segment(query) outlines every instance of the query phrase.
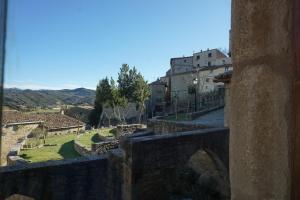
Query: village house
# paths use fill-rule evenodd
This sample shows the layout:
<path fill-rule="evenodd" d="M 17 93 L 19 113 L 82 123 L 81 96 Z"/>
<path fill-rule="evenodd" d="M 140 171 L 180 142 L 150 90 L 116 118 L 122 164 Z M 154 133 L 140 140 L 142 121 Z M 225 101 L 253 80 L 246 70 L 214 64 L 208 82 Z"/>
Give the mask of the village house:
<path fill-rule="evenodd" d="M 149 84 L 150 91 L 149 108 L 148 106 L 150 116 L 153 117 L 151 116 L 163 115 L 164 111 L 165 112 L 167 101 L 166 93 L 167 91 L 167 83 L 165 80 L 159 79 L 158 80 L 153 82 Z"/>
<path fill-rule="evenodd" d="M 210 92 L 217 92 L 220 90 L 224 90 L 224 83 L 220 82 L 213 82 L 214 77 L 222 73 L 232 70 L 232 65 L 231 58 L 226 55 L 218 49 L 211 49 L 213 50 L 201 51 L 193 54 L 193 56 L 177 58 L 171 58 L 170 63 L 170 69 L 166 72 L 166 76 L 162 77 L 158 80 L 151 83 L 150 86 L 151 93 L 150 100 L 150 108 L 152 115 L 157 112 L 160 114 L 166 110 L 167 105 L 171 104 L 172 105 L 181 108 L 185 110 L 195 106 L 195 98 L 199 100 L 199 96 L 204 95 Z M 195 94 L 190 95 L 189 88 L 195 87 Z M 164 101 L 157 101 L 162 99 Z"/>
<path fill-rule="evenodd" d="M 54 135 L 72 133 L 76 133 L 85 128 L 85 124 L 78 120 L 62 114 L 58 113 L 46 113 L 40 114 L 24 113 L 16 111 L 3 111 L 2 130 L 2 149 L 1 156 L 2 164 L 6 162 L 6 157 L 11 147 L 19 141 L 29 136 L 32 131 L 38 127 L 42 128 L 47 131 L 47 135 Z"/>

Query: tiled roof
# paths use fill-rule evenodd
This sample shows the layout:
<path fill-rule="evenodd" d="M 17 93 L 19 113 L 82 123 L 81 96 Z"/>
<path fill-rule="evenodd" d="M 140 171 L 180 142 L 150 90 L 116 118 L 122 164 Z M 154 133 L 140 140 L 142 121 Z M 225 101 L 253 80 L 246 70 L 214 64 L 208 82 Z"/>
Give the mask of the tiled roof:
<path fill-rule="evenodd" d="M 31 114 L 19 112 L 3 112 L 3 116 L 2 125 L 12 124 L 13 123 L 18 123 L 39 122 L 44 122 L 44 126 L 49 130 L 65 128 L 79 127 L 83 127 L 84 123 L 78 120 L 65 115 L 60 114 L 56 113 L 36 114 Z"/>

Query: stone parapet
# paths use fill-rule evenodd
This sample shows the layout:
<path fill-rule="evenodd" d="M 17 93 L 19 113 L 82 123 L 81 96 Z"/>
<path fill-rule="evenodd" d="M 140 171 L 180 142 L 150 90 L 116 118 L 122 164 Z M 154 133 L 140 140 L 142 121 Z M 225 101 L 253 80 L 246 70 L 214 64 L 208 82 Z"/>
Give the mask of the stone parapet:
<path fill-rule="evenodd" d="M 157 119 L 150 119 L 149 121 L 148 119 L 147 127 L 148 131 L 152 132 L 155 134 L 165 134 L 178 132 L 191 131 L 201 129 L 209 128 L 209 127 L 204 125 L 191 123 L 187 122 L 178 122 L 165 120 Z"/>

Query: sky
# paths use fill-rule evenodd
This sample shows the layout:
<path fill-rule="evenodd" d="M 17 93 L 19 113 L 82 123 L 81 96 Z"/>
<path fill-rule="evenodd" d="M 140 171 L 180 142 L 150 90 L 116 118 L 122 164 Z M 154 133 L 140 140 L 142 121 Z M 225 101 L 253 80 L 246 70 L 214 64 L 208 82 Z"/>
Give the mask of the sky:
<path fill-rule="evenodd" d="M 72 89 L 80 87 L 95 89 L 99 80 L 107 76 L 117 78 L 119 69 L 124 62 L 137 68 L 150 83 L 159 77 L 164 76 L 166 71 L 170 68 L 170 58 L 174 57 L 189 56 L 198 51 L 215 48 L 228 48 L 229 44 L 230 14 L 231 0 L 226 0 L 9 0 L 7 36 L 6 47 L 5 82 L 5 87 L 15 87 L 23 89 Z"/>

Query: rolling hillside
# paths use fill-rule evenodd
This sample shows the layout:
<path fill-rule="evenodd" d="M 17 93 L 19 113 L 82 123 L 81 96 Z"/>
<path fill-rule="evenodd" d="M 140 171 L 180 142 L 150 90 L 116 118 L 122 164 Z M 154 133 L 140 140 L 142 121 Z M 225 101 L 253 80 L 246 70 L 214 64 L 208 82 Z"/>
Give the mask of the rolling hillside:
<path fill-rule="evenodd" d="M 52 107 L 58 105 L 64 104 L 73 105 L 93 105 L 95 97 L 95 91 L 93 90 L 83 88 L 79 88 L 71 90 L 66 89 L 60 90 L 23 90 L 15 88 L 4 89 L 4 105 L 14 108 L 18 108 L 24 106 L 29 108 L 42 107 Z"/>

